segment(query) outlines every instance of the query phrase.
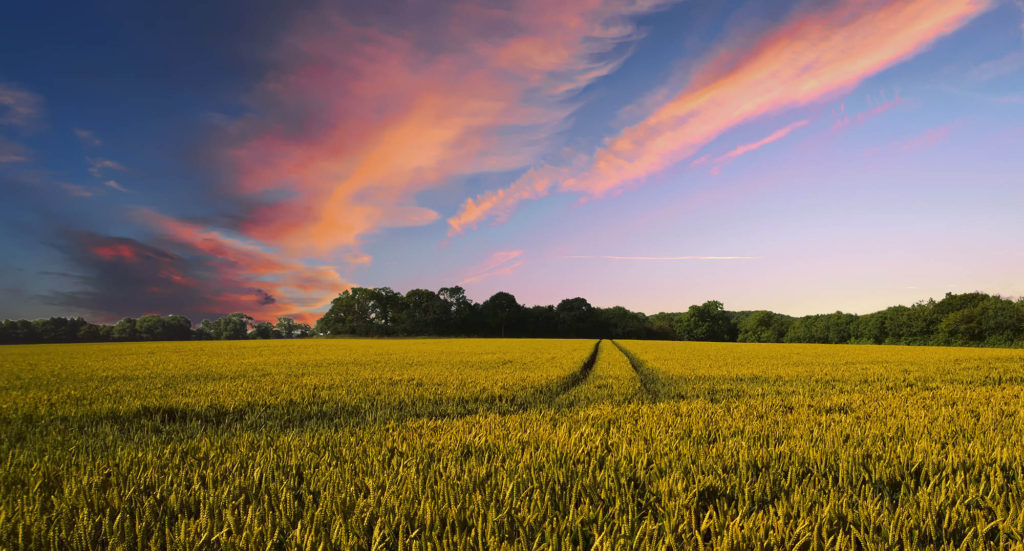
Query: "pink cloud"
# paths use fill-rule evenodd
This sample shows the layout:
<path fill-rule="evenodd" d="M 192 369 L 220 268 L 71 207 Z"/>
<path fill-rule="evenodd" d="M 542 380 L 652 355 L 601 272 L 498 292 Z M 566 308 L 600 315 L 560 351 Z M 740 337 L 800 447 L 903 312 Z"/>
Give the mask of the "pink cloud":
<path fill-rule="evenodd" d="M 122 165 L 112 160 L 100 158 L 86 158 L 90 166 L 88 170 L 94 177 L 101 177 L 103 171 L 108 169 L 111 170 L 124 171 L 128 169 Z"/>
<path fill-rule="evenodd" d="M 90 198 L 94 196 L 94 192 L 80 185 L 70 184 L 65 183 L 60 185 L 69 196 L 79 198 Z"/>
<path fill-rule="evenodd" d="M 19 144 L 6 140 L 2 137 L 0 137 L 0 163 L 8 163 L 23 162 L 29 160 L 29 153 L 24 147 Z"/>
<path fill-rule="evenodd" d="M 267 318 L 285 315 L 305 320 L 315 319 L 335 295 L 351 286 L 333 267 L 312 265 L 288 259 L 255 243 L 246 242 L 196 224 L 175 219 L 144 209 L 138 209 L 135 216 L 168 240 L 186 248 L 203 259 L 203 264 L 216 276 L 207 282 L 208 311 L 214 313 L 244 311 Z"/>
<path fill-rule="evenodd" d="M 426 225 L 438 219 L 436 212 L 415 204 L 416 194 L 469 174 L 522 168 L 536 161 L 575 106 L 566 100 L 586 85 L 617 68 L 624 56 L 616 48 L 640 35 L 631 17 L 654 10 L 665 1 L 607 0 L 523 1 L 487 6 L 461 2 L 435 6 L 431 28 L 444 28 L 444 33 L 423 33 L 420 20 L 404 23 L 397 17 L 386 22 L 370 19 L 357 26 L 342 14 L 329 10 L 310 14 L 287 33 L 276 55 L 279 65 L 252 96 L 253 113 L 230 127 L 231 143 L 224 153 L 236 176 L 238 194 L 255 195 L 274 190 L 287 193 L 291 198 L 252 208 L 241 231 L 291 255 L 321 254 L 338 248 L 357 250 L 361 236 L 386 227 Z"/>
<path fill-rule="evenodd" d="M 897 95 L 894 99 L 882 102 L 872 107 L 865 111 L 852 114 L 847 114 L 845 108 L 845 104 L 841 106 L 839 114 L 832 126 L 832 130 L 839 130 L 854 125 L 862 124 L 869 119 L 876 117 L 898 106 L 907 103 Z"/>
<path fill-rule="evenodd" d="M 760 258 L 749 256 L 618 256 L 602 255 L 598 256 L 576 255 L 569 255 L 564 258 L 577 259 L 600 259 L 630 261 L 674 261 L 697 260 L 748 260 Z"/>
<path fill-rule="evenodd" d="M 43 102 L 42 97 L 11 84 L 0 83 L 0 125 L 7 125 L 24 127 L 34 125 L 42 114 Z"/>
<path fill-rule="evenodd" d="M 217 159 L 226 167 L 232 183 L 224 191 L 245 207 L 235 232 L 142 210 L 136 215 L 184 256 L 198 258 L 206 279 L 200 289 L 211 312 L 238 309 L 260 315 L 316 310 L 349 285 L 332 266 L 311 266 L 302 259 L 332 253 L 347 264 L 367 264 L 372 258 L 359 250 L 363 236 L 384 228 L 425 225 L 438 220 L 438 213 L 415 203 L 417 193 L 445 186 L 466 175 L 528 167 L 549 151 L 574 108 L 574 93 L 617 68 L 629 52 L 629 43 L 642 36 L 633 20 L 674 0 L 522 0 L 484 5 L 459 0 L 449 3 L 403 4 L 402 9 L 342 11 L 348 8 L 323 5 L 294 20 L 273 51 L 268 74 L 246 99 L 250 113 L 223 125 L 213 145 Z M 125 167 L 106 159 L 89 159 L 91 173 L 98 177 Z M 491 277 L 514 270 L 522 261 L 512 260 L 469 278 Z"/>
<path fill-rule="evenodd" d="M 88 145 L 97 146 L 101 145 L 102 141 L 92 132 L 88 130 L 76 128 L 73 132 L 82 142 Z"/>
<path fill-rule="evenodd" d="M 497 215 L 506 216 L 521 200 L 545 195 L 554 189 L 599 197 L 632 185 L 687 158 L 730 129 L 760 117 L 828 99 L 851 90 L 867 78 L 922 51 L 939 38 L 952 33 L 993 4 L 987 0 L 952 0 L 938 3 L 931 0 L 841 0 L 793 16 L 787 22 L 763 35 L 752 47 L 725 51 L 709 59 L 683 90 L 654 108 L 646 118 L 611 137 L 594 153 L 585 167 L 552 185 L 548 178 L 530 174 L 505 189 L 485 193 L 467 201 L 456 215 L 448 220 L 452 231 L 456 233 Z"/>
<path fill-rule="evenodd" d="M 130 191 L 122 186 L 115 180 L 108 180 L 103 183 L 104 187 L 105 186 L 120 192 L 125 193 L 130 193 Z"/>
<path fill-rule="evenodd" d="M 777 141 L 787 136 L 793 131 L 809 124 L 809 120 L 801 120 L 792 123 L 784 127 L 757 141 L 741 145 L 714 160 L 719 169 L 721 165 L 729 162 L 738 157 Z"/>
<path fill-rule="evenodd" d="M 96 246 L 91 249 L 92 253 L 104 259 L 109 260 L 117 258 L 124 259 L 125 261 L 134 262 L 138 260 L 139 255 L 137 247 L 124 243 L 113 243 Z"/>
<path fill-rule="evenodd" d="M 906 151 L 923 149 L 931 147 L 943 140 L 948 136 L 950 129 L 950 125 L 944 125 L 939 127 L 928 129 L 928 130 L 905 141 L 893 143 L 893 146 L 899 150 Z"/>

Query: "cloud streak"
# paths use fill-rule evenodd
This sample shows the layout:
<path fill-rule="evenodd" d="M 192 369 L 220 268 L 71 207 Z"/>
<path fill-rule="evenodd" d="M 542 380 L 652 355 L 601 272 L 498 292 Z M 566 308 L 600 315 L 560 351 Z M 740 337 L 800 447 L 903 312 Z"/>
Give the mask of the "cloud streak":
<path fill-rule="evenodd" d="M 285 258 L 256 244 L 229 237 L 195 223 L 179 220 L 145 209 L 137 209 L 135 213 L 136 218 L 156 231 L 166 241 L 196 260 L 206 274 L 204 287 L 209 305 L 205 311 L 220 313 L 231 311 L 243 311 L 268 319 L 280 315 L 289 315 L 307 321 L 315 319 L 315 313 L 327 307 L 334 295 L 351 287 L 332 266 L 314 265 Z"/>
<path fill-rule="evenodd" d="M 832 130 L 840 130 L 850 126 L 862 124 L 868 120 L 906 103 L 904 100 L 897 95 L 894 99 L 882 102 L 862 112 L 852 114 L 847 114 L 845 104 L 841 105 L 839 113 L 835 121 L 832 126 Z"/>
<path fill-rule="evenodd" d="M 88 170 L 90 174 L 97 178 L 102 177 L 103 172 L 107 170 L 126 171 L 126 167 L 117 162 L 108 159 L 98 158 L 86 158 L 87 161 L 90 166 Z"/>
<path fill-rule="evenodd" d="M 123 193 L 130 193 L 130 190 L 127 189 L 120 185 L 117 181 L 113 180 L 107 180 L 102 184 L 107 187 Z"/>
<path fill-rule="evenodd" d="M 867 78 L 924 50 L 939 38 L 948 35 L 991 6 L 987 0 L 951 0 L 938 3 L 931 0 L 881 0 L 869 1 L 842 0 L 794 14 L 786 23 L 763 34 L 751 47 L 727 49 L 707 60 L 682 91 L 655 107 L 647 117 L 606 140 L 581 169 L 541 169 L 531 172 L 507 188 L 478 195 L 466 201 L 457 214 L 448 220 L 454 234 L 490 219 L 504 217 L 522 200 L 542 197 L 553 191 L 580 193 L 590 197 L 602 197 L 639 182 L 694 155 L 700 149 L 729 130 L 760 117 L 827 99 L 851 90 Z"/>
<path fill-rule="evenodd" d="M 73 130 L 73 132 L 77 138 L 87 145 L 98 146 L 102 144 L 102 142 L 95 134 L 90 131 L 82 129 L 77 128 Z"/>
<path fill-rule="evenodd" d="M 910 151 L 924 149 L 934 146 L 943 140 L 948 136 L 951 126 L 949 125 L 945 125 L 938 127 L 929 129 L 922 133 L 902 142 L 897 142 L 892 145 L 902 151 Z"/>
<path fill-rule="evenodd" d="M 641 35 L 631 18 L 665 5 L 663 0 L 570 0 L 554 3 L 538 0 L 523 0 L 504 4 L 451 3 L 425 14 L 402 13 L 388 19 L 371 17 L 357 25 L 339 11 L 327 10 L 300 20 L 287 35 L 277 55 L 281 63 L 252 96 L 253 113 L 229 127 L 225 157 L 235 176 L 237 194 L 255 202 L 240 229 L 248 236 L 266 242 L 291 255 L 321 254 L 338 249 L 357 251 L 362 236 L 387 227 L 418 226 L 438 220 L 438 213 L 415 204 L 415 195 L 467 175 L 528 167 L 552 147 L 552 138 L 573 110 L 572 95 L 617 68 L 628 53 L 627 45 Z M 423 31 L 423 17 L 447 31 L 440 35 Z M 270 192 L 287 195 L 289 199 L 261 202 L 259 198 Z"/>
<path fill-rule="evenodd" d="M 558 135 L 577 106 L 575 97 L 582 89 L 616 70 L 631 52 L 631 45 L 643 35 L 634 20 L 675 0 L 520 0 L 496 3 L 458 0 L 446 3 L 408 4 L 383 10 L 323 4 L 293 18 L 271 51 L 266 75 L 244 99 L 246 115 L 221 120 L 209 143 L 218 174 L 225 177 L 215 192 L 235 210 L 225 226 L 175 218 L 147 209 L 135 210 L 135 219 L 156 236 L 151 242 L 121 242 L 110 236 L 75 237 L 101 246 L 74 249 L 73 260 L 88 273 L 87 294 L 64 298 L 98 308 L 115 290 L 102 281 L 126 266 L 139 276 L 123 292 L 140 294 L 138 304 L 157 310 L 175 301 L 160 302 L 152 297 L 176 297 L 194 316 L 244 311 L 261 318 L 284 315 L 305 318 L 327 305 L 335 294 L 351 286 L 334 267 L 305 259 L 326 256 L 351 265 L 368 264 L 372 258 L 359 249 L 365 236 L 385 228 L 426 225 L 439 219 L 437 212 L 417 204 L 417 193 L 450 185 L 469 175 L 526 168 L 558 147 Z M 110 176 L 127 167 L 108 158 L 87 157 L 88 171 L 106 189 L 129 192 Z M 523 260 L 511 258 L 467 275 L 468 282 L 513 272 Z M 87 146 L 101 143 L 89 130 L 75 129 L 73 134 Z M 141 286 L 143 276 L 156 279 L 161 285 Z M 159 250 L 166 256 L 142 256 L 144 250 Z M 124 246 L 102 248 L 111 240 Z M 130 312 L 124 301 L 111 302 Z"/>
<path fill-rule="evenodd" d="M 43 108 L 43 98 L 38 95 L 11 84 L 0 83 L 0 125 L 6 125 L 22 127 L 33 126 L 41 116 Z"/>
<path fill-rule="evenodd" d="M 799 120 L 775 131 L 767 136 L 757 141 L 741 145 L 714 160 L 720 166 L 733 160 L 743 155 L 754 151 L 784 138 L 797 129 L 809 124 L 809 120 Z"/>
<path fill-rule="evenodd" d="M 78 198 L 92 198 L 95 194 L 93 191 L 79 185 L 65 183 L 60 185 L 63 190 L 71 197 Z"/>
<path fill-rule="evenodd" d="M 510 250 L 508 251 L 501 251 L 493 253 L 487 260 L 469 269 L 468 274 L 458 285 L 462 285 L 477 282 L 489 278 L 497 276 L 509 275 L 518 269 L 524 262 L 520 259 L 524 251 L 520 250 Z"/>
<path fill-rule="evenodd" d="M 562 258 L 577 259 L 598 259 L 624 261 L 692 261 L 690 260 L 705 261 L 734 260 L 751 260 L 761 258 L 754 256 L 623 256 L 601 255 L 567 255 Z"/>
<path fill-rule="evenodd" d="M 29 154 L 26 148 L 18 144 L 0 137 L 0 164 L 5 163 L 11 163 L 24 162 L 29 160 Z"/>

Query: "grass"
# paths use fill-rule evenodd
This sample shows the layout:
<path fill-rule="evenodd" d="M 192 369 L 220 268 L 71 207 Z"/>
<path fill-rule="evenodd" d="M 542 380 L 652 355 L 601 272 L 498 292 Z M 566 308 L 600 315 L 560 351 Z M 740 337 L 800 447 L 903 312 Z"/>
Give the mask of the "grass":
<path fill-rule="evenodd" d="M 894 549 L 1024 549 L 1024 350 L 549 340 L 344 340 L 53 345 L 0 347 L 0 549 Z"/>

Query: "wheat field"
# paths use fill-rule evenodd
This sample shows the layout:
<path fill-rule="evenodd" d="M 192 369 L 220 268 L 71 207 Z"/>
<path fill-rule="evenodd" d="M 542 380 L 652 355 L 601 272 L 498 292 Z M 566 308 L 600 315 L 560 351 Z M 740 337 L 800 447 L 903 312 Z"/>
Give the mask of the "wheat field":
<path fill-rule="evenodd" d="M 317 340 L 8 346 L 0 349 L 0 549 L 1024 549 L 1024 350 L 860 346 L 727 344 L 633 341 L 459 339 L 402 340 Z"/>

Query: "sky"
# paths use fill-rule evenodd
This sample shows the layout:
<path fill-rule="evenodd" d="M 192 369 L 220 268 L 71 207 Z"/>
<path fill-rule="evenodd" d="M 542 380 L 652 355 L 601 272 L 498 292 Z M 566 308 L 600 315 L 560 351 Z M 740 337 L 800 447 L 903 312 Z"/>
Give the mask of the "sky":
<path fill-rule="evenodd" d="M 863 313 L 954 292 L 981 291 L 1012 297 L 1024 295 L 1024 6 L 1021 0 L 887 0 L 769 1 L 655 0 L 292 2 L 226 0 L 206 3 L 100 2 L 20 2 L 4 8 L 0 38 L 0 319 L 76 315 L 103 322 L 151 313 L 188 315 L 195 322 L 240 310 L 264 321 L 285 315 L 312 322 L 348 286 L 436 289 L 458 283 L 477 302 L 504 290 L 530 306 L 582 295 L 598 307 L 618 305 L 651 314 L 718 299 L 730 310 L 768 309 L 794 315 L 841 311 Z"/>

